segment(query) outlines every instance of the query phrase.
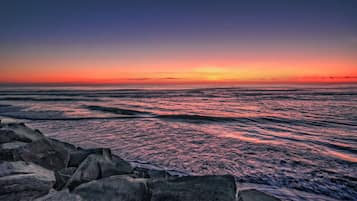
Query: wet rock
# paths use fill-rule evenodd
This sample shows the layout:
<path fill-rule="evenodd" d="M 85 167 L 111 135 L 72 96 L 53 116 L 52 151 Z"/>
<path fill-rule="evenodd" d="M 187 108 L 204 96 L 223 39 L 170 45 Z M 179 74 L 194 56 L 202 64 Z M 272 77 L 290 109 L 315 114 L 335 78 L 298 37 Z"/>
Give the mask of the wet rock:
<path fill-rule="evenodd" d="M 249 189 L 247 190 L 243 190 L 238 192 L 238 201 L 279 201 L 281 200 L 275 197 L 265 193 L 257 190 L 255 189 Z"/>
<path fill-rule="evenodd" d="M 83 199 L 78 195 L 69 193 L 68 189 L 60 191 L 51 190 L 49 194 L 48 194 L 42 197 L 36 199 L 33 201 L 83 201 Z"/>
<path fill-rule="evenodd" d="M 15 162 L 0 162 L 0 200 L 32 200 L 37 197 L 41 196 L 48 193 L 55 181 L 54 173 L 51 171 L 43 168 L 34 164 L 21 161 L 17 161 Z"/>
<path fill-rule="evenodd" d="M 89 201 L 118 201 L 116 200 L 125 201 L 150 201 L 150 191 L 147 186 L 145 179 L 137 179 L 124 175 L 120 175 L 116 176 L 113 176 L 83 184 L 77 187 L 73 192 L 74 193 L 80 195 L 84 200 Z"/>
<path fill-rule="evenodd" d="M 88 182 L 94 180 L 111 176 L 113 175 L 128 174 L 132 172 L 132 169 L 129 163 L 120 161 L 112 161 L 109 153 L 105 152 L 103 155 L 95 154 L 91 154 L 82 162 L 73 175 L 67 182 L 66 186 L 71 190 L 80 184 Z"/>
<path fill-rule="evenodd" d="M 189 200 L 200 201 L 231 201 L 235 200 L 236 191 L 236 187 L 234 177 L 229 175 L 222 176 L 188 176 L 165 180 L 166 179 L 153 180 L 148 184 L 152 192 L 152 196 L 151 201 L 185 201 Z"/>
<path fill-rule="evenodd" d="M 51 170 L 59 170 L 67 167 L 69 159 L 69 150 L 60 143 L 55 142 L 48 139 L 42 139 L 33 142 L 21 148 L 16 152 L 18 152 L 19 160 L 21 160 L 34 163 Z"/>
<path fill-rule="evenodd" d="M 39 140 L 45 138 L 43 134 L 38 130 L 34 130 L 24 125 L 26 124 L 23 123 L 10 123 L 6 124 L 0 124 L 2 125 L 1 130 L 4 130 L 13 131 L 21 140 L 18 141 L 25 141 L 23 140 L 30 141 L 34 141 Z"/>
<path fill-rule="evenodd" d="M 56 182 L 53 188 L 57 190 L 58 190 L 62 189 L 67 182 L 72 176 L 76 170 L 76 168 L 74 167 L 68 167 L 70 168 L 65 168 L 55 172 Z"/>

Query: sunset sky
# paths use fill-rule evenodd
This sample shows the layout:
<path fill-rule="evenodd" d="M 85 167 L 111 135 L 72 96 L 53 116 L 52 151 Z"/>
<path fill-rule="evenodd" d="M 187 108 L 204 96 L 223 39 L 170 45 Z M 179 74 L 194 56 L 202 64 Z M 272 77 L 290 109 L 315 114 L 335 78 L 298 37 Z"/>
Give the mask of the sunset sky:
<path fill-rule="evenodd" d="M 170 83 L 225 82 L 357 82 L 357 0 L 333 0 L 249 1 L 100 1 L 46 1 L 36 0 L 30 1 L 2 0 L 0 6 L 0 83 Z"/>

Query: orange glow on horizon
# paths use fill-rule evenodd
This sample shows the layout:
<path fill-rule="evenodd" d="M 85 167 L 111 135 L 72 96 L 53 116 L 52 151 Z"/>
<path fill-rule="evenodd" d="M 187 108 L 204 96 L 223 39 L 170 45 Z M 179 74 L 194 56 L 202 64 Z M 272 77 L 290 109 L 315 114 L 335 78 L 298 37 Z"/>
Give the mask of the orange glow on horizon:
<path fill-rule="evenodd" d="M 1 59 L 0 64 L 0 83 L 86 83 L 95 84 L 136 83 L 140 84 L 145 83 L 249 83 L 269 83 L 296 82 L 300 83 L 327 82 L 337 83 L 342 82 L 357 82 L 357 61 L 352 58 L 331 58 L 327 59 L 311 58 L 300 59 L 284 58 L 275 60 L 271 59 L 267 59 L 259 61 L 252 59 L 222 59 L 202 62 L 202 59 L 194 59 L 180 60 L 174 59 L 151 61 L 153 60 L 138 60 L 120 61 L 115 58 L 87 58 L 83 59 L 79 58 L 72 59 L 64 58 L 45 58 L 11 58 Z"/>

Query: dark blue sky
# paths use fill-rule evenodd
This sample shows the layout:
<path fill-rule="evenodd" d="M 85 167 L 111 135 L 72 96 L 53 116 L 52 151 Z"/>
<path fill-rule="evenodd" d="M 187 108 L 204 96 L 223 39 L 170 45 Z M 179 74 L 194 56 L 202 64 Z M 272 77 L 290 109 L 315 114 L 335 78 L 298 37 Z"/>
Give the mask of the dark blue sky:
<path fill-rule="evenodd" d="M 351 37 L 357 35 L 357 0 L 314 0 L 304 1 L 300 0 L 282 1 L 275 0 L 269 1 L 210 1 L 95 1 L 91 0 L 83 1 L 77 0 L 73 1 L 37 0 L 22 1 L 14 0 L 1 0 L 0 5 L 0 22 L 1 26 L 0 37 L 0 43 L 22 44 L 27 43 L 61 43 L 65 42 L 72 43 L 105 42 L 118 41 L 122 42 L 163 41 L 211 40 L 250 39 L 264 40 L 279 39 L 291 39 L 298 40 L 326 38 Z"/>
<path fill-rule="evenodd" d="M 289 0 L 201 1 L 169 1 L 147 1 L 63 0 L 0 0 L 0 82 L 78 82 L 101 82 L 105 80 L 143 80 L 148 78 L 158 80 L 168 77 L 174 77 L 188 82 L 217 80 L 242 81 L 281 80 L 281 81 L 318 80 L 323 81 L 332 77 L 346 78 L 357 73 L 357 0 Z"/>

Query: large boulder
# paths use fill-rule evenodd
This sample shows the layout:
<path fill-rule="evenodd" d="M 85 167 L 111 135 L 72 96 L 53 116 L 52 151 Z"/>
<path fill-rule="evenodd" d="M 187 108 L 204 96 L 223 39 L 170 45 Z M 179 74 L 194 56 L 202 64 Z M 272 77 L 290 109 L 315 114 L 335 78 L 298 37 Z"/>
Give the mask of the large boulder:
<path fill-rule="evenodd" d="M 25 141 L 23 140 L 30 141 L 34 141 L 39 140 L 45 138 L 43 134 L 38 130 L 34 130 L 28 127 L 23 123 L 9 123 L 5 124 L 1 124 L 1 130 L 13 131 L 21 140 L 18 141 Z"/>
<path fill-rule="evenodd" d="M 147 186 L 145 179 L 137 179 L 130 177 L 126 175 L 117 175 L 83 184 L 77 187 L 73 192 L 74 193 L 80 195 L 84 200 L 89 201 L 146 201 L 150 201 L 150 191 Z"/>
<path fill-rule="evenodd" d="M 243 190 L 238 192 L 238 201 L 279 201 L 281 200 L 277 198 L 263 192 L 259 191 L 255 189 L 246 189 L 248 190 Z"/>
<path fill-rule="evenodd" d="M 48 193 L 51 188 L 55 182 L 55 177 L 53 172 L 49 170 L 43 168 L 34 164 L 21 161 L 17 161 L 15 162 L 0 162 L 0 200 L 17 201 L 33 200 L 33 199 Z"/>
<path fill-rule="evenodd" d="M 190 200 L 195 201 L 234 201 L 236 196 L 236 186 L 235 181 L 233 176 L 229 175 L 222 176 L 189 176 L 181 177 L 170 179 L 163 179 L 153 180 L 148 184 L 152 192 L 152 196 L 151 201 L 186 201 Z"/>
<path fill-rule="evenodd" d="M 42 197 L 36 199 L 33 201 L 83 201 L 83 200 L 79 195 L 75 194 L 70 194 L 67 188 L 66 190 L 58 191 L 53 190 L 48 194 Z"/>
<path fill-rule="evenodd" d="M 17 150 L 18 160 L 21 160 L 34 163 L 51 170 L 59 170 L 67 167 L 69 159 L 69 155 L 70 151 L 62 144 L 52 140 L 44 138 L 33 142 Z"/>
<path fill-rule="evenodd" d="M 82 162 L 73 175 L 68 181 L 65 187 L 67 187 L 71 190 L 80 184 L 88 182 L 94 180 L 111 176 L 113 175 L 128 174 L 132 172 L 132 168 L 128 162 L 124 163 L 121 161 L 111 160 L 110 153 L 106 152 L 101 155 L 97 154 L 91 154 Z"/>

